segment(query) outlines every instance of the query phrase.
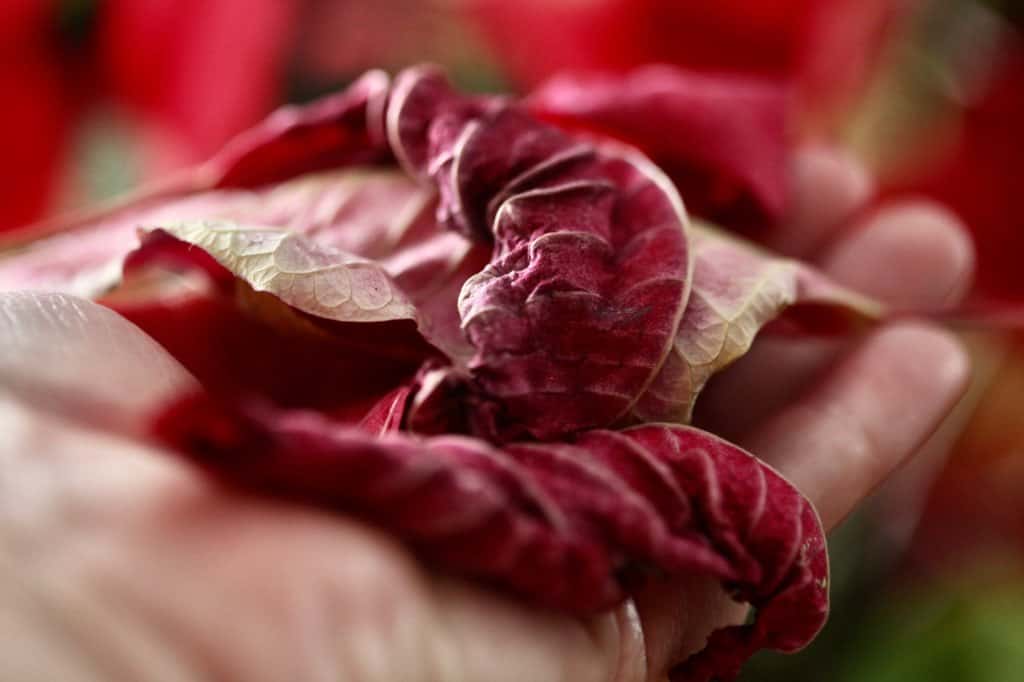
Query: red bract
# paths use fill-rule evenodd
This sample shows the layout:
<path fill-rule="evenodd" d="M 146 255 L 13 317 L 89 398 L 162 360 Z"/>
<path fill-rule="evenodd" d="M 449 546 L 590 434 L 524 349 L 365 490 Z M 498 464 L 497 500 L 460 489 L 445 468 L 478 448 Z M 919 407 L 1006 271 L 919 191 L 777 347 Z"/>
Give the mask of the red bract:
<path fill-rule="evenodd" d="M 829 283 L 806 266 L 774 257 L 704 227 L 694 230 L 670 181 L 639 151 L 540 120 L 506 98 L 461 96 L 435 71 L 420 67 L 389 80 L 372 72 L 341 95 L 274 115 L 191 176 L 139 199 L 77 221 L 70 232 L 48 238 L 0 263 L 0 282 L 96 295 L 157 339 L 197 377 L 205 392 L 173 403 L 152 427 L 159 437 L 215 474 L 236 484 L 359 514 L 402 537 L 428 561 L 508 589 L 550 607 L 586 614 L 615 605 L 651 575 L 710 574 L 758 612 L 752 625 L 722 630 L 672 674 L 679 680 L 732 679 L 745 659 L 760 647 L 797 650 L 821 628 L 827 608 L 827 566 L 821 527 L 808 502 L 776 473 L 753 457 L 709 434 L 682 425 L 643 424 L 615 432 L 617 426 L 656 419 L 684 421 L 706 378 L 746 351 L 760 327 L 796 303 L 805 309 L 796 321 L 812 329 L 873 311 L 870 304 Z M 123 262 L 123 278 L 110 268 Z"/>

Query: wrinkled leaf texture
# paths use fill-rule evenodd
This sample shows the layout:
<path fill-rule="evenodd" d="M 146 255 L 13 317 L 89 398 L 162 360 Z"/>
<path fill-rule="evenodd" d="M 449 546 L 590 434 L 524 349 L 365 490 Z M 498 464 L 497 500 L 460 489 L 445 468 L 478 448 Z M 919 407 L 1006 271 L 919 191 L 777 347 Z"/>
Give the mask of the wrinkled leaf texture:
<path fill-rule="evenodd" d="M 524 435 L 545 439 L 612 423 L 626 414 L 650 382 L 668 351 L 688 297 L 691 265 L 683 206 L 663 175 L 644 158 L 629 151 L 586 144 L 502 101 L 465 102 L 446 88 L 440 73 L 422 69 L 400 75 L 387 119 L 401 158 L 437 184 L 441 201 L 438 214 L 444 224 L 470 237 L 494 240 L 492 261 L 463 285 L 458 306 L 463 331 L 476 352 L 465 368 L 472 379 L 465 389 L 479 395 L 484 422 L 472 422 L 472 431 L 495 438 Z M 436 109 L 430 119 L 420 110 L 425 102 Z"/>
<path fill-rule="evenodd" d="M 764 646 L 790 652 L 803 646 L 821 628 L 827 613 L 827 558 L 821 525 L 811 505 L 784 479 L 753 456 L 709 434 L 685 426 L 647 425 L 619 431 L 593 430 L 570 442 L 524 443 L 497 448 L 481 440 L 456 435 L 421 439 L 401 434 L 379 435 L 380 424 L 354 428 L 309 411 L 281 411 L 259 403 L 226 407 L 200 398 L 182 401 L 163 415 L 155 427 L 161 438 L 219 476 L 262 491 L 361 514 L 402 537 L 428 560 L 457 572 L 486 580 L 552 607 L 584 615 L 612 606 L 626 596 L 619 576 L 648 574 L 691 575 L 695 571 L 719 577 L 733 595 L 759 609 L 753 624 L 725 628 L 714 633 L 705 648 L 675 669 L 673 680 L 731 679 L 749 654 Z M 392 395 L 381 402 L 393 410 Z"/>

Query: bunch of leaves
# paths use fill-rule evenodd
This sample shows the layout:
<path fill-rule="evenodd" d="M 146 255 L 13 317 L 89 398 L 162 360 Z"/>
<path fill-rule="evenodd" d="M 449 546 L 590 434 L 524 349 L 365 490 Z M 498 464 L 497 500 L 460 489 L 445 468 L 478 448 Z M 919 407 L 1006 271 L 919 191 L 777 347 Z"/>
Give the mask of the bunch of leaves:
<path fill-rule="evenodd" d="M 558 101 L 580 102 L 572 84 L 555 84 L 525 104 L 496 96 L 461 96 L 436 69 L 421 66 L 390 78 L 372 71 L 343 92 L 307 106 L 281 110 L 193 173 L 125 202 L 79 218 L 0 262 L 0 285 L 59 290 L 97 298 L 145 330 L 193 373 L 203 391 L 181 396 L 152 420 L 153 435 L 225 482 L 362 516 L 401 537 L 427 561 L 556 609 L 584 615 L 613 607 L 654 577 L 713 575 L 734 598 L 757 609 L 749 623 L 717 630 L 702 649 L 671 671 L 675 680 L 731 679 L 757 649 L 799 650 L 822 628 L 828 607 L 828 563 L 822 528 L 812 505 L 776 471 L 740 448 L 687 424 L 707 379 L 745 353 L 765 324 L 811 332 L 843 330 L 878 313 L 877 306 L 831 283 L 803 263 L 774 257 L 687 215 L 683 201 L 716 208 L 703 191 L 724 177 L 760 208 L 773 206 L 771 162 L 745 170 L 732 136 L 709 121 L 735 121 L 737 135 L 764 151 L 749 158 L 771 160 L 784 135 L 781 97 L 752 97 L 749 88 L 709 87 L 669 68 L 627 79 L 620 104 L 599 92 L 592 114 L 555 115 Z M 694 144 L 676 141 L 660 154 L 634 135 L 651 92 L 673 104 L 659 124 L 693 136 Z M 763 116 L 721 117 L 740 104 L 766 108 Z M 633 144 L 673 171 L 669 177 Z"/>

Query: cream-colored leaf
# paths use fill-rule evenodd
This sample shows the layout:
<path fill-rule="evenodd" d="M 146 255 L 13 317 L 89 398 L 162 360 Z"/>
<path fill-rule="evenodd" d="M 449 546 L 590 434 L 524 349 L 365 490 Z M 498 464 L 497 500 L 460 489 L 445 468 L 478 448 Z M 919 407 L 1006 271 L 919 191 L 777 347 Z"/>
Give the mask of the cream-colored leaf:
<path fill-rule="evenodd" d="M 270 293 L 300 311 L 331 320 L 351 322 L 376 322 L 404 319 L 416 320 L 416 309 L 381 266 L 377 263 L 316 242 L 301 235 L 281 229 L 242 225 L 229 221 L 200 220 L 155 225 L 146 229 L 160 229 L 181 240 L 201 248 L 232 273 L 258 291 Z"/>
<path fill-rule="evenodd" d="M 778 257 L 704 224 L 693 222 L 694 271 L 691 295 L 671 351 L 659 373 L 634 410 L 634 416 L 645 421 L 689 422 L 698 395 L 712 376 L 745 354 L 764 325 L 794 305 L 813 305 L 842 312 L 852 318 L 872 318 L 881 315 L 881 307 L 869 299 L 833 283 L 821 274 L 799 261 Z"/>

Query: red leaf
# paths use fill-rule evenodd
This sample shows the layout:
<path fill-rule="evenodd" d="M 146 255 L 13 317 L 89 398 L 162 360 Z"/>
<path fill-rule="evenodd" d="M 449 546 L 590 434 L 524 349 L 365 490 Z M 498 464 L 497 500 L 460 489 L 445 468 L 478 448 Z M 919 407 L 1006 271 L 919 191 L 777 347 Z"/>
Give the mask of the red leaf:
<path fill-rule="evenodd" d="M 683 209 L 664 177 L 646 159 L 623 149 L 582 143 L 510 105 L 498 101 L 456 100 L 432 72 L 414 71 L 399 77 L 396 92 L 403 93 L 388 115 L 390 139 L 401 141 L 405 160 L 433 179 L 440 193 L 439 218 L 458 232 L 495 242 L 491 264 L 464 283 L 458 304 L 463 330 L 476 352 L 467 367 L 472 382 L 468 389 L 484 399 L 480 414 L 470 418 L 474 431 L 503 439 L 522 432 L 545 439 L 595 426 L 606 426 L 625 414 L 647 386 L 666 355 L 686 301 L 690 268 Z"/>
<path fill-rule="evenodd" d="M 368 411 L 359 424 L 360 428 L 374 435 L 382 435 L 386 433 L 397 431 L 401 428 L 411 393 L 411 385 L 401 385 L 383 397 Z"/>
<path fill-rule="evenodd" d="M 301 107 L 283 107 L 275 112 L 258 126 L 247 131 L 230 142 L 207 166 L 217 187 L 253 187 L 328 168 L 375 163 L 390 158 L 384 139 L 384 108 L 389 89 L 388 77 L 383 72 L 370 71 L 343 91 Z"/>
<path fill-rule="evenodd" d="M 762 229 L 779 219 L 786 203 L 787 161 L 790 144 L 787 123 L 788 96 L 780 81 L 733 75 L 705 75 L 664 65 L 643 67 L 622 76 L 580 73 L 559 75 L 538 87 L 527 100 L 528 107 L 536 115 L 570 129 L 578 129 L 611 137 L 638 147 L 673 179 L 691 213 L 733 229 Z"/>
<path fill-rule="evenodd" d="M 249 301 L 243 308 L 234 296 L 207 292 L 136 303 L 106 302 L 152 337 L 212 392 L 223 395 L 258 395 L 282 405 L 322 409 L 349 423 L 358 423 L 382 396 L 410 380 L 424 360 L 437 354 L 423 342 L 412 324 L 338 324 L 326 329 L 269 301 Z"/>
<path fill-rule="evenodd" d="M 593 431 L 573 443 L 512 444 L 500 450 L 478 440 L 459 437 L 415 438 L 395 434 L 377 438 L 307 411 L 284 412 L 253 404 L 230 408 L 195 397 L 175 405 L 153 427 L 160 438 L 224 479 L 268 493 L 357 513 L 399 535 L 432 563 L 505 587 L 545 605 L 582 614 L 606 608 L 622 599 L 628 587 L 619 578 L 656 569 L 668 575 L 691 575 L 695 571 L 719 577 L 734 596 L 758 608 L 753 624 L 726 628 L 713 634 L 706 648 L 673 670 L 673 680 L 733 679 L 743 661 L 760 647 L 797 650 L 815 635 L 827 615 L 827 567 L 823 532 L 811 505 L 779 475 L 752 456 L 708 434 L 686 427 L 646 426 L 620 432 Z"/>

